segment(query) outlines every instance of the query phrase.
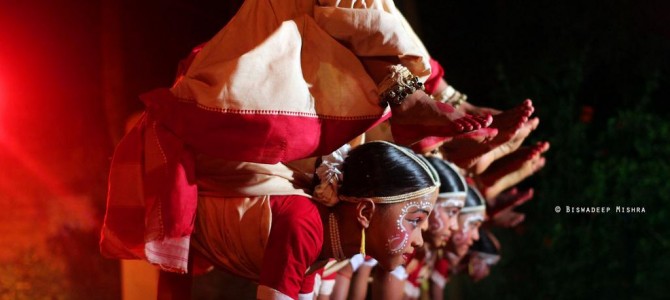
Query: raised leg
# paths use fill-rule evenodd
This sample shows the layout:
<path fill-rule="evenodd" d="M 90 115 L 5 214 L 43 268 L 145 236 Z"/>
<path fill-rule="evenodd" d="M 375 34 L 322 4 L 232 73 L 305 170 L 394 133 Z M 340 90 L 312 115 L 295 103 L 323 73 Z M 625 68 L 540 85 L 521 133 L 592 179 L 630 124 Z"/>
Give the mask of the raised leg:
<path fill-rule="evenodd" d="M 417 91 L 405 99 L 405 101 L 400 105 L 392 107 L 392 116 L 390 120 L 392 134 L 396 143 L 409 146 L 426 137 L 432 136 L 446 138 L 450 138 L 471 131 L 489 126 L 493 120 L 491 115 L 478 116 L 465 114 L 458 111 L 448 104 L 437 102 L 421 91 Z"/>
<path fill-rule="evenodd" d="M 446 158 L 462 168 L 467 169 L 476 174 L 483 172 L 494 160 L 503 156 L 519 147 L 530 131 L 536 127 L 539 120 L 536 118 L 528 122 L 528 118 L 534 109 L 530 100 L 525 100 L 522 104 L 509 110 L 493 115 L 493 122 L 489 128 L 494 128 L 498 131 L 496 135 L 492 137 L 484 143 L 479 143 L 466 139 L 455 138 L 450 141 L 445 142 L 442 148 Z"/>

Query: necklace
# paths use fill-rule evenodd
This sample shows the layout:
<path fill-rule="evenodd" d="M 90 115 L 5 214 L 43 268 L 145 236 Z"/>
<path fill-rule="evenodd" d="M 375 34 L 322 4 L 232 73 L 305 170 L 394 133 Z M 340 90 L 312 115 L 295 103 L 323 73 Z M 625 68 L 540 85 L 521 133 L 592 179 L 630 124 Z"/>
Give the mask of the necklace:
<path fill-rule="evenodd" d="M 329 217 L 329 227 L 331 243 L 332 251 L 334 258 L 340 261 L 345 259 L 345 256 L 342 247 L 339 232 L 339 228 L 337 220 L 334 214 L 330 212 Z"/>

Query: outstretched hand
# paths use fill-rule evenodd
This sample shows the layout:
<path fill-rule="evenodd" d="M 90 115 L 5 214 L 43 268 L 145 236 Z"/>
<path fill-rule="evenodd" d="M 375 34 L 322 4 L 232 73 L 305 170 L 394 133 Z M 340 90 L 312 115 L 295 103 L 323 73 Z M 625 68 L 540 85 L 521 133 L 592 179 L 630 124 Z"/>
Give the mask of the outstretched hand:
<path fill-rule="evenodd" d="M 493 162 L 517 150 L 529 134 L 539 126 L 539 118 L 535 117 L 525 122 L 512 136 L 509 140 L 494 148 L 490 151 L 480 157 L 475 164 L 470 167 L 469 171 L 474 174 L 480 174 L 486 170 Z"/>
<path fill-rule="evenodd" d="M 495 218 L 498 214 L 507 210 L 513 209 L 519 206 L 532 199 L 534 195 L 534 190 L 531 188 L 521 191 L 516 187 L 506 191 L 502 193 L 493 200 L 487 200 L 488 203 L 487 208 L 487 215 L 491 218 Z"/>
<path fill-rule="evenodd" d="M 498 213 L 495 217 L 491 218 L 491 222 L 496 226 L 506 228 L 511 228 L 517 226 L 525 220 L 525 214 L 514 211 L 511 207 Z"/>
<path fill-rule="evenodd" d="M 548 151 L 550 146 L 548 142 L 538 142 L 536 145 L 520 148 L 512 153 L 492 163 L 486 171 L 479 175 L 479 188 L 483 195 L 487 199 L 494 199 L 503 191 L 517 184 L 542 168 L 545 163 L 545 158 L 541 155 Z"/>

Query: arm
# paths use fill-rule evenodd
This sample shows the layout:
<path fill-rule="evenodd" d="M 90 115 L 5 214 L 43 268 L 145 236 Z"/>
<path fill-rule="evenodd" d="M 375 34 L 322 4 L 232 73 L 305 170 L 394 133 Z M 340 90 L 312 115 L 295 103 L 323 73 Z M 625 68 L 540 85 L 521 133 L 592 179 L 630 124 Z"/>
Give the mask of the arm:
<path fill-rule="evenodd" d="M 375 270 L 372 288 L 372 299 L 394 300 L 403 299 L 404 297 L 404 285 L 407 275 L 403 266 L 400 266 L 392 272 L 385 271 L 379 268 Z"/>
<path fill-rule="evenodd" d="M 373 266 L 366 264 L 362 264 L 358 269 L 352 276 L 348 299 L 357 300 L 361 300 L 365 299 L 368 291 L 368 283 Z"/>
<path fill-rule="evenodd" d="M 330 299 L 337 300 L 342 300 L 347 299 L 347 295 L 349 291 L 350 287 L 350 283 L 353 272 L 353 268 L 352 268 L 351 264 L 348 264 L 338 271 L 335 279 L 335 283 Z"/>

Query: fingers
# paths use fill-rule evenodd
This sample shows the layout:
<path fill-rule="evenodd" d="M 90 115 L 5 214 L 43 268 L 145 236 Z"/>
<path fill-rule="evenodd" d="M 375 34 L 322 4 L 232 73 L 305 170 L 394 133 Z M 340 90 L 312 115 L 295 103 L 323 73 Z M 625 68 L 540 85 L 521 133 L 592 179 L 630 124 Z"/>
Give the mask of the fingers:
<path fill-rule="evenodd" d="M 530 117 L 534 111 L 534 107 L 531 99 L 526 99 L 522 104 L 523 109 L 525 117 Z"/>
<path fill-rule="evenodd" d="M 532 188 L 519 192 L 517 188 L 514 187 L 497 197 L 494 205 L 491 209 L 490 214 L 494 217 L 500 213 L 511 209 L 515 207 L 519 206 L 532 199 L 534 192 Z"/>
<path fill-rule="evenodd" d="M 533 173 L 538 171 L 543 168 L 546 162 L 546 158 L 544 157 L 540 157 L 537 162 L 533 165 Z"/>
<path fill-rule="evenodd" d="M 517 213 L 514 218 L 510 224 L 510 227 L 514 227 L 518 225 L 525 220 L 525 214 Z"/>
<path fill-rule="evenodd" d="M 529 129 L 529 131 L 535 130 L 538 126 L 540 121 L 538 117 L 536 117 L 529 120 L 525 123 L 524 122 L 524 126 L 527 126 Z"/>
<path fill-rule="evenodd" d="M 545 141 L 541 142 L 539 142 L 536 144 L 541 153 L 543 153 L 549 150 L 550 146 L 550 143 Z"/>
<path fill-rule="evenodd" d="M 517 198 L 514 202 L 513 206 L 515 207 L 519 206 L 532 199 L 534 195 L 534 190 L 531 188 L 529 188 L 529 189 L 520 193 Z"/>

